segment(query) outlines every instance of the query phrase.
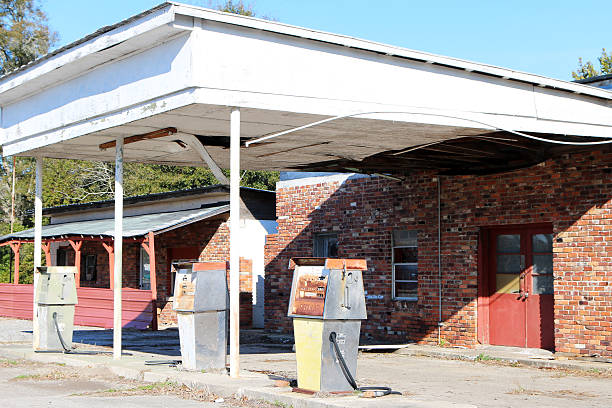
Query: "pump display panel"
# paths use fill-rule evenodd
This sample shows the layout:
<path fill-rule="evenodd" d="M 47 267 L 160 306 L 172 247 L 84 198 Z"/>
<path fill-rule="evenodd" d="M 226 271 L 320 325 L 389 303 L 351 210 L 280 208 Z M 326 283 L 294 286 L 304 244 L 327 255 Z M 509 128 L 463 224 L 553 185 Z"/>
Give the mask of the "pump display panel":
<path fill-rule="evenodd" d="M 296 315 L 315 316 L 322 317 L 324 313 L 325 299 L 328 281 L 328 270 L 318 268 L 304 267 L 295 272 L 298 273 L 296 285 L 296 291 L 293 291 L 292 314 Z"/>

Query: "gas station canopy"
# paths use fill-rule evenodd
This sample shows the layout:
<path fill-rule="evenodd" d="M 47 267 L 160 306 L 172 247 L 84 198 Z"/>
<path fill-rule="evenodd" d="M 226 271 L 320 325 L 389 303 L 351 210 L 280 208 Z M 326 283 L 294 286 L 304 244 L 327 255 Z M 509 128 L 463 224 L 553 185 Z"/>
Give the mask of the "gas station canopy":
<path fill-rule="evenodd" d="M 99 30 L 1 78 L 2 135 L 3 154 L 91 160 L 115 160 L 115 150 L 99 146 L 125 136 L 125 160 L 162 164 L 202 166 L 200 156 L 185 139 L 194 135 L 221 167 L 229 167 L 229 125 L 231 108 L 241 109 L 241 139 L 243 143 L 327 119 L 340 118 L 265 140 L 242 149 L 241 166 L 246 169 L 340 171 L 403 173 L 416 169 L 431 169 L 452 174 L 495 172 L 532 165 L 562 152 L 586 146 L 552 144 L 525 136 L 575 143 L 612 139 L 612 91 L 489 66 L 263 20 L 168 2 L 114 25 Z M 133 144 L 126 138 L 136 135 L 148 135 Z M 153 136 L 159 129 L 172 129 Z"/>

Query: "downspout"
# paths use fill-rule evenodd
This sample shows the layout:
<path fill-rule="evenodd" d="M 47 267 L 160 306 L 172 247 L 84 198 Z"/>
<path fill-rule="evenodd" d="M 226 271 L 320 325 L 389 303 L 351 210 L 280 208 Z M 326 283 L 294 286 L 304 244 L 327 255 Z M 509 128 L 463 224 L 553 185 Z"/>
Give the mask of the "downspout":
<path fill-rule="evenodd" d="M 438 216 L 438 305 L 439 309 L 438 318 L 438 345 L 441 345 L 441 328 L 443 324 L 442 321 L 442 277 L 441 254 L 441 177 L 442 176 L 438 175 L 437 180 L 437 194 Z"/>

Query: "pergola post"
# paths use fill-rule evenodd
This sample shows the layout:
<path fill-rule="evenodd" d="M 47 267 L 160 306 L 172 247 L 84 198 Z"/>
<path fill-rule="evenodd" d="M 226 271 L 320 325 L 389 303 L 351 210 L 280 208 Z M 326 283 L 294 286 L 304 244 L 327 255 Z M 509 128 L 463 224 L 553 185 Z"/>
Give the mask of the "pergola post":
<path fill-rule="evenodd" d="M 103 241 L 102 244 L 108 254 L 109 272 L 109 285 L 110 289 L 114 289 L 114 248 L 112 244 L 109 244 Z"/>
<path fill-rule="evenodd" d="M 122 254 L 123 232 L 123 148 L 124 141 L 122 137 L 118 137 L 116 144 L 115 169 L 115 193 L 114 212 L 115 220 L 114 243 L 114 274 L 113 278 L 114 284 L 113 290 L 114 298 L 114 314 L 113 337 L 113 355 L 114 359 L 120 359 L 122 352 Z"/>
<path fill-rule="evenodd" d="M 81 250 L 83 242 L 82 240 L 77 241 L 73 240 L 68 240 L 69 243 L 73 249 L 75 253 L 75 266 L 77 270 L 77 272 L 75 278 L 75 283 L 77 288 L 80 287 L 81 267 Z"/>
<path fill-rule="evenodd" d="M 36 157 L 35 190 L 35 198 L 34 202 L 35 206 L 34 217 L 34 255 L 33 288 L 33 293 L 36 293 L 38 282 L 38 275 L 35 269 L 41 266 L 42 236 L 42 203 L 43 181 L 43 161 L 42 157 Z M 38 348 L 40 338 L 39 338 L 37 306 L 33 297 L 33 346 L 35 350 Z"/>
<path fill-rule="evenodd" d="M 230 118 L 230 232 L 230 376 L 233 378 L 238 378 L 240 369 L 239 346 L 239 254 L 240 200 L 240 110 L 237 108 L 232 108 Z"/>
<path fill-rule="evenodd" d="M 50 246 L 50 242 L 46 242 L 41 244 L 43 250 L 45 254 L 45 258 L 46 266 L 51 266 L 51 259 Z"/>
<path fill-rule="evenodd" d="M 14 254 L 14 284 L 18 284 L 19 283 L 19 279 L 20 257 L 20 252 L 21 242 L 12 242 L 9 244 Z"/>

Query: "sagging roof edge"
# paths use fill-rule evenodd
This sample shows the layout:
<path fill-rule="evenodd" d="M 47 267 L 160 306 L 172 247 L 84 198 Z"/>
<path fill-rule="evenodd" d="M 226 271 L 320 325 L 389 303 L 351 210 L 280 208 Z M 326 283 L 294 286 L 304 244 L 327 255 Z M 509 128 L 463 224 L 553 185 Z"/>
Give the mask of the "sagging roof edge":
<path fill-rule="evenodd" d="M 214 217 L 221 214 L 229 212 L 231 206 L 227 205 L 222 205 L 215 210 L 196 217 L 167 226 L 163 228 L 153 228 L 150 231 L 157 235 L 201 221 Z M 33 233 L 34 228 L 29 229 L 5 235 L 0 237 L 0 244 L 4 245 L 9 242 L 33 242 L 33 238 L 17 236 L 17 234 L 29 232 Z M 67 239 L 86 236 L 92 236 L 108 238 L 114 238 L 114 235 L 100 234 L 90 235 L 92 234 L 65 234 L 45 235 L 44 232 L 45 226 L 43 226 L 42 240 L 49 239 Z M 135 234 L 126 234 L 124 233 L 123 238 L 134 238 L 146 235 L 148 232 Z M 62 224 L 51 224 L 50 226 L 56 227 L 60 225 L 69 224 L 80 223 L 84 221 L 75 221 Z M 143 215 L 130 216 L 133 217 L 139 217 Z M 163 215 L 168 213 L 159 213 Z M 102 220 L 94 220 L 97 221 L 104 221 Z M 174 211 L 180 213 L 181 211 Z"/>
<path fill-rule="evenodd" d="M 124 198 L 124 205 L 137 204 L 173 198 L 187 197 L 201 194 L 224 193 L 229 194 L 229 186 L 221 184 L 207 186 L 184 190 L 177 190 L 166 192 L 148 194 L 128 197 Z M 43 208 L 43 215 L 52 215 L 75 211 L 112 207 L 114 206 L 114 199 L 110 199 L 78 204 L 72 204 Z M 263 194 L 273 196 L 277 193 L 273 191 L 264 190 L 248 187 L 241 187 L 241 196 L 253 194 Z"/>
<path fill-rule="evenodd" d="M 0 78 L 0 83 L 7 79 L 17 75 L 34 67 L 57 55 L 67 52 L 81 44 L 135 21 L 164 8 L 168 8 L 171 12 L 197 18 L 259 30 L 342 46 L 385 55 L 412 60 L 509 80 L 532 84 L 540 87 L 556 89 L 577 94 L 582 94 L 603 99 L 612 100 L 612 92 L 594 87 L 578 81 L 573 82 L 550 78 L 538 75 L 456 58 L 438 55 L 380 43 L 348 36 L 320 31 L 252 17 L 232 14 L 210 9 L 169 1 L 110 26 L 106 26 L 83 38 L 58 49 L 30 63 L 11 72 Z"/>

